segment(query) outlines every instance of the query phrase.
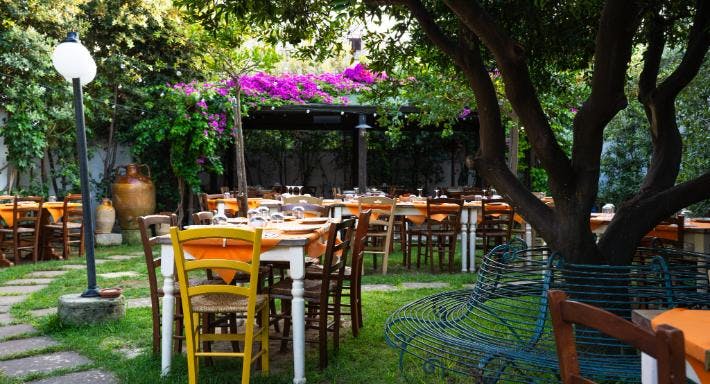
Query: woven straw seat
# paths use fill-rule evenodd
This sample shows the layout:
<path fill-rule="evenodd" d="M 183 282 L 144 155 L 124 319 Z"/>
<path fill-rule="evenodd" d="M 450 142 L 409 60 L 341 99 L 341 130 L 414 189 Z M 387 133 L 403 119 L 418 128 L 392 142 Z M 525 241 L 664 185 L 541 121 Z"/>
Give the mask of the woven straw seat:
<path fill-rule="evenodd" d="M 77 223 L 71 222 L 66 224 L 67 228 L 72 229 L 77 229 L 82 227 L 82 223 Z M 60 224 L 48 224 L 44 226 L 45 228 L 56 229 L 62 229 L 64 225 Z"/>
<path fill-rule="evenodd" d="M 16 232 L 19 233 L 31 233 L 35 232 L 34 229 L 35 228 L 31 228 L 21 227 L 22 228 L 17 228 Z M 0 232 L 5 233 L 13 233 L 13 229 L 11 228 L 2 228 L 1 230 L 0 228 Z"/>
<path fill-rule="evenodd" d="M 539 383 L 557 383 L 559 367 L 549 314 L 547 292 L 551 289 L 563 290 L 575 300 L 599 307 L 629 320 L 633 309 L 660 309 L 680 306 L 700 308 L 708 307 L 707 293 L 710 286 L 707 270 L 710 265 L 710 255 L 664 249 L 639 249 L 632 265 L 623 266 L 567 264 L 561 256 L 545 248 L 524 249 L 508 245 L 500 245 L 484 257 L 474 288 L 439 293 L 412 302 L 394 311 L 385 323 L 386 342 L 400 353 L 400 368 L 420 363 L 425 372 L 444 376 L 451 373 L 460 374 L 474 382 Z M 640 359 L 634 349 L 593 329 L 579 326 L 574 329 L 582 376 L 604 382 L 638 382 L 640 378 Z"/>
<path fill-rule="evenodd" d="M 222 294 L 215 293 L 215 294 L 196 295 L 190 299 L 193 311 L 201 313 L 233 313 L 246 312 L 248 303 L 246 298 L 235 298 L 234 295 Z M 256 294 L 256 307 L 258 311 L 264 304 L 268 302 L 268 295 Z"/>
<path fill-rule="evenodd" d="M 321 287 L 321 280 L 314 280 L 306 279 L 304 282 L 304 299 L 311 301 L 317 301 L 320 299 Z M 292 280 L 287 278 L 276 283 L 270 288 L 270 295 L 275 298 L 286 297 L 291 297 L 291 290 Z M 336 282 L 330 281 L 331 291 L 335 289 L 337 286 Z"/>

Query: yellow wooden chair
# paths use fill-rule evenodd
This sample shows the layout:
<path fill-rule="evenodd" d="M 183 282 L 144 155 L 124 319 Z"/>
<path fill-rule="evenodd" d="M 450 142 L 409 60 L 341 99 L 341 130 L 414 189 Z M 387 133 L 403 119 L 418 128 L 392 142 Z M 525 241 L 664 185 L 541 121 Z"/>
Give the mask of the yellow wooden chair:
<path fill-rule="evenodd" d="M 268 351 L 269 341 L 268 329 L 269 319 L 268 295 L 257 294 L 262 229 L 227 228 L 221 227 L 180 230 L 176 227 L 171 227 L 171 235 L 174 251 L 177 277 L 179 281 L 184 318 L 187 353 L 189 384 L 196 384 L 198 374 L 198 357 L 243 357 L 242 384 L 249 383 L 252 363 L 260 358 L 262 372 L 268 375 L 269 367 Z M 252 253 L 250 262 L 222 259 L 186 260 L 183 248 L 185 242 L 200 239 L 217 239 L 221 241 L 234 240 L 252 243 Z M 238 286 L 226 284 L 189 285 L 188 273 L 194 271 L 203 271 L 208 269 L 232 270 L 249 276 L 248 285 Z M 246 317 L 243 332 L 231 333 L 208 333 L 209 326 L 200 323 L 201 315 L 206 314 L 227 314 L 236 313 Z M 213 352 L 200 350 L 199 346 L 212 341 L 244 341 L 243 352 Z M 262 343 L 260 350 L 254 354 L 253 347 L 254 342 Z M 257 312 L 261 316 L 260 327 L 256 323 Z"/>

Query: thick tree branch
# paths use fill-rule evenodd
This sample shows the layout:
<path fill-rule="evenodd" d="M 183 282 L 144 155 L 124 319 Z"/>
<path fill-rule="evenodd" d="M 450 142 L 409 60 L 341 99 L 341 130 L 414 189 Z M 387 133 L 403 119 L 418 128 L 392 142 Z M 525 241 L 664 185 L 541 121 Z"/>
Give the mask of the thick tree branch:
<path fill-rule="evenodd" d="M 710 3 L 706 0 L 698 0 L 692 28 L 691 29 L 687 49 L 681 62 L 671 75 L 667 78 L 659 85 L 658 90 L 660 97 L 674 100 L 677 95 L 697 74 L 703 63 L 706 54 L 710 45 Z"/>
<path fill-rule="evenodd" d="M 607 261 L 616 264 L 624 264 L 629 262 L 637 242 L 655 227 L 659 221 L 672 215 L 681 209 L 694 203 L 710 198 L 710 171 L 697 178 L 680 184 L 652 195 L 636 197 L 629 201 L 625 202 L 605 231 L 599 242 L 600 252 L 607 257 Z"/>
<path fill-rule="evenodd" d="M 657 14 L 653 14 L 647 20 L 648 25 L 647 36 L 647 41 L 648 45 L 643 57 L 643 68 L 639 78 L 638 86 L 639 90 L 638 101 L 646 105 L 652 93 L 656 88 L 657 80 L 663 51 L 665 44 L 665 37 L 663 31 L 663 18 Z"/>
<path fill-rule="evenodd" d="M 629 1 L 607 1 L 602 13 L 597 33 L 594 60 L 594 70 L 591 83 L 591 93 L 574 118 L 574 136 L 572 152 L 572 164 L 577 176 L 576 184 L 578 204 L 592 204 L 597 192 L 604 128 L 617 112 L 626 107 L 627 103 L 624 91 L 625 77 L 632 50 L 632 39 L 638 24 L 638 8 L 635 2 Z"/>
<path fill-rule="evenodd" d="M 475 33 L 494 56 L 504 79 L 506 95 L 521 122 L 525 127 L 533 149 L 550 176 L 553 187 L 567 184 L 572 174 L 571 163 L 557 141 L 541 106 L 531 81 L 522 47 L 507 36 L 477 2 L 468 0 L 445 0 L 445 3 L 469 29 Z"/>
<path fill-rule="evenodd" d="M 436 23 L 431 14 L 426 9 L 420 0 L 404 0 L 399 3 L 404 5 L 409 9 L 412 14 L 418 21 L 420 25 L 419 25 L 433 43 L 439 47 L 443 52 L 449 56 L 459 65 L 461 52 L 457 51 L 455 42 L 447 36 L 444 33 Z"/>

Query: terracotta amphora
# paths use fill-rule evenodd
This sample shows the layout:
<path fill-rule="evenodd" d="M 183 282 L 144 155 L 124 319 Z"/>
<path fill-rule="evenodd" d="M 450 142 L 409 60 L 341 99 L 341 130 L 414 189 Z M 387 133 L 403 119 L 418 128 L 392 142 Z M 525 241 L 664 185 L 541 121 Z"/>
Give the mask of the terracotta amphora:
<path fill-rule="evenodd" d="M 137 217 L 155 213 L 156 201 L 155 188 L 151 180 L 150 169 L 146 164 L 128 164 L 128 165 L 116 167 L 115 172 L 115 180 L 112 185 L 113 199 L 113 203 L 117 213 L 120 227 L 125 230 L 133 230 L 138 229 Z M 145 170 L 147 174 L 141 173 L 141 169 Z"/>

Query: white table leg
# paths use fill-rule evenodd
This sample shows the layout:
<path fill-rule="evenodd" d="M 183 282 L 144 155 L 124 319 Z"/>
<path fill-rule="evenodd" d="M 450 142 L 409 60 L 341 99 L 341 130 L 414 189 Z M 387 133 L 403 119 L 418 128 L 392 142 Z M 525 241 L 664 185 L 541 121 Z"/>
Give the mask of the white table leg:
<path fill-rule="evenodd" d="M 461 215 L 461 262 L 462 272 L 468 272 L 468 263 L 469 259 L 468 248 L 469 226 L 468 221 L 469 214 L 469 210 L 464 208 Z"/>
<path fill-rule="evenodd" d="M 170 373 L 171 365 L 173 324 L 175 303 L 174 290 L 174 260 L 173 249 L 171 245 L 161 245 L 161 273 L 164 279 L 163 287 L 164 295 L 162 305 L 161 365 L 161 376 L 165 376 Z"/>
<path fill-rule="evenodd" d="M 475 272 L 476 268 L 476 234 L 477 222 L 478 210 L 475 208 L 470 210 L 469 221 L 470 236 L 469 237 L 470 263 L 469 267 L 470 271 Z"/>
<path fill-rule="evenodd" d="M 294 373 L 293 384 L 299 384 L 306 383 L 305 372 L 305 312 L 304 291 L 304 260 L 303 255 L 300 255 L 299 260 L 292 259 L 290 263 L 290 275 L 292 279 L 292 317 L 293 347 L 294 369 Z"/>
<path fill-rule="evenodd" d="M 337 219 L 342 219 L 342 211 L 343 207 L 341 206 L 334 206 L 332 209 L 332 213 L 334 218 Z"/>
<path fill-rule="evenodd" d="M 533 242 L 532 229 L 531 225 L 526 221 L 525 224 L 525 241 L 528 247 L 532 247 L 533 246 Z"/>

